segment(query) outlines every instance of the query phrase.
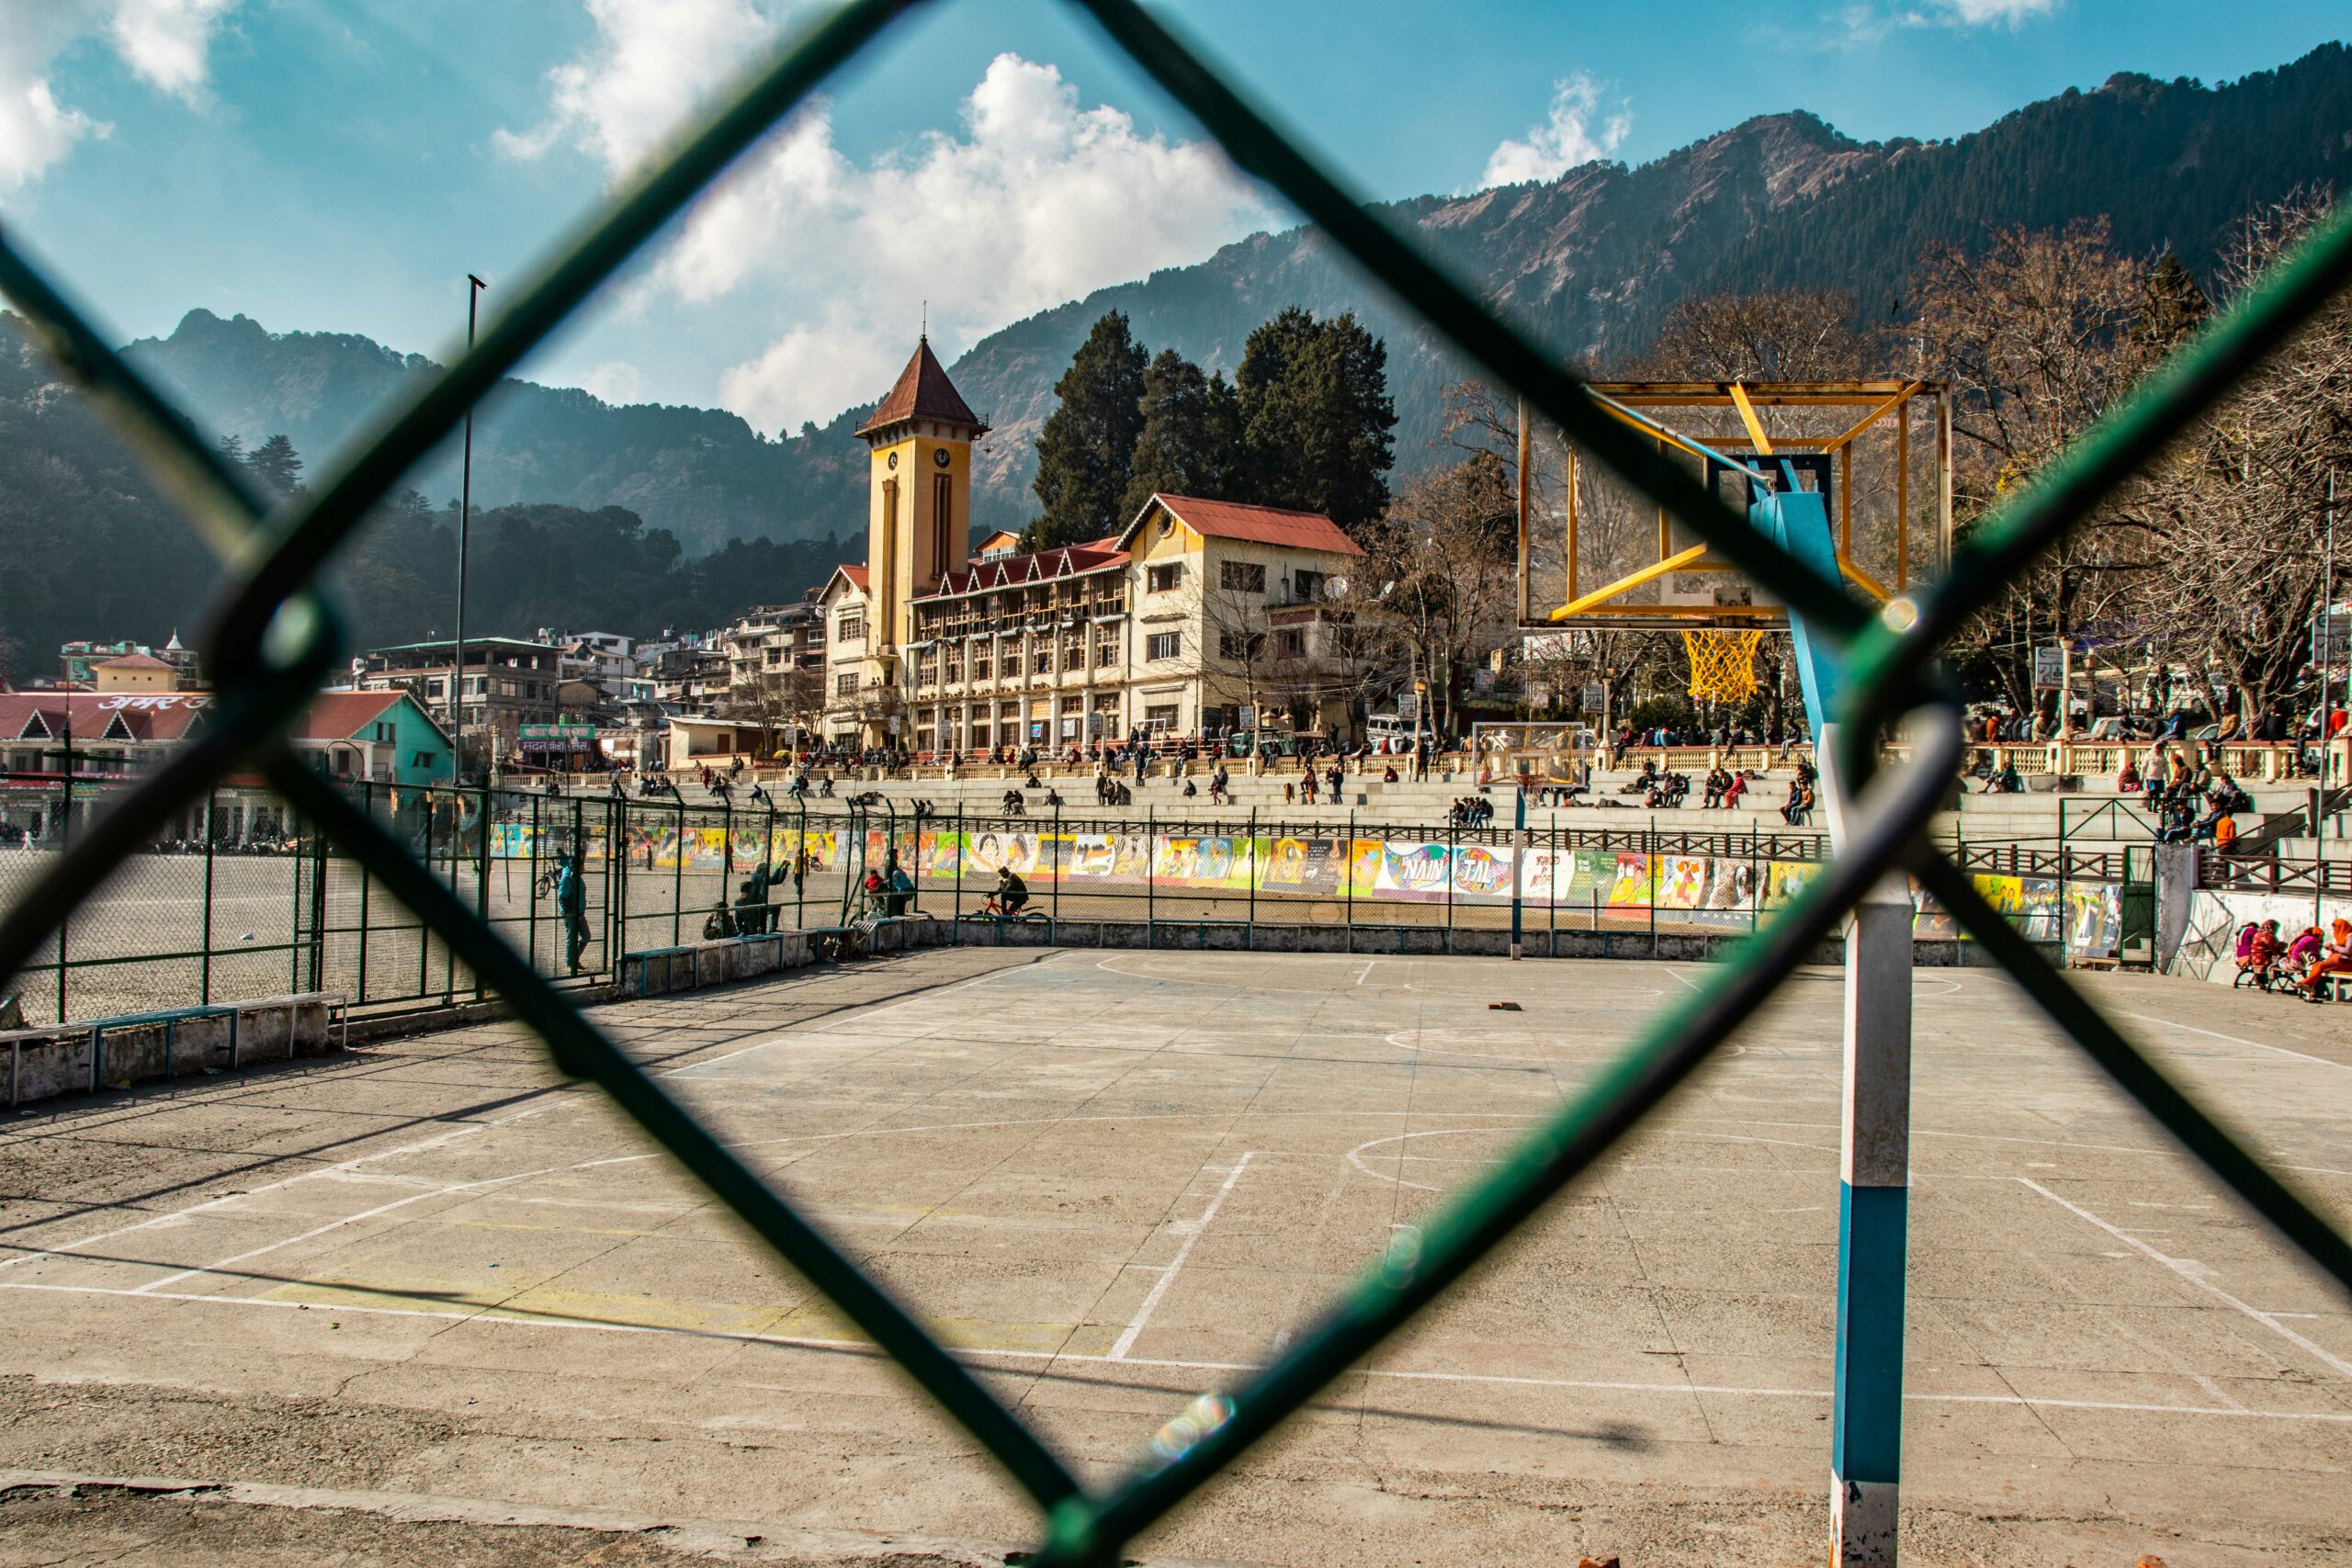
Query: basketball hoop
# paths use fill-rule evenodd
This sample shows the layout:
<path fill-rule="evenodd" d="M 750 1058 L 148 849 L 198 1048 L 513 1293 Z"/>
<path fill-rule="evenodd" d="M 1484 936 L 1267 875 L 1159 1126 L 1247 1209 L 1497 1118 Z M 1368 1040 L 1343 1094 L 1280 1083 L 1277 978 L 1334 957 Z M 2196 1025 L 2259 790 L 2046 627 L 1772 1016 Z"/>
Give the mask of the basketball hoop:
<path fill-rule="evenodd" d="M 1719 627 L 1685 630 L 1681 633 L 1691 667 L 1688 693 L 1693 700 L 1741 704 L 1758 691 L 1754 658 L 1764 633 L 1755 629 Z"/>

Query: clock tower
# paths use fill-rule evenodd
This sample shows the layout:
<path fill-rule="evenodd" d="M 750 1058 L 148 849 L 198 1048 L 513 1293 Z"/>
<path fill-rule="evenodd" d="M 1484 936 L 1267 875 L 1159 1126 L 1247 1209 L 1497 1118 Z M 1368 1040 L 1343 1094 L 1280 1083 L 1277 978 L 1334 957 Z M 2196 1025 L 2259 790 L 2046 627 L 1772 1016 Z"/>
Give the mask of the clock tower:
<path fill-rule="evenodd" d="M 929 347 L 926 334 L 887 397 L 856 434 L 870 448 L 867 573 L 869 656 L 884 661 L 880 678 L 894 681 L 896 655 L 911 635 L 911 599 L 934 589 L 946 573 L 962 566 L 969 553 L 971 446 L 989 427 L 972 412 Z"/>

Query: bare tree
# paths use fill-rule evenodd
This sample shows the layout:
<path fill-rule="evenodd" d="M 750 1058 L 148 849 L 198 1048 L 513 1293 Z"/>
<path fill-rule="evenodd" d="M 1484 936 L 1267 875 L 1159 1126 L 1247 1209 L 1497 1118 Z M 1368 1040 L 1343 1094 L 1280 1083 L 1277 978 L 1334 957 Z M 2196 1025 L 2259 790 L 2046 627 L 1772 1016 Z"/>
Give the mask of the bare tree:
<path fill-rule="evenodd" d="M 1921 372 L 1948 378 L 1954 392 L 1953 479 L 1957 534 L 1963 537 L 1996 505 L 2098 421 L 2126 392 L 2149 358 L 2132 334 L 2150 269 L 2109 250 L 2105 222 L 2075 224 L 2060 233 L 1999 229 L 1981 254 L 1944 246 L 1925 256 L 1915 282 L 1918 310 L 1914 345 Z M 1954 639 L 1953 651 L 1978 677 L 2000 683 L 2021 712 L 2031 705 L 2030 649 L 2094 627 L 2120 626 L 2138 581 L 2157 560 L 2153 532 L 2131 509 L 2110 503 L 2028 568 Z"/>
<path fill-rule="evenodd" d="M 2134 614 L 2196 671 L 2209 671 L 2234 688 L 2248 726 L 2304 685 L 2312 629 L 2323 586 L 2324 514 L 2331 474 L 2352 473 L 2352 304 L 2338 299 L 2177 446 L 2135 486 L 2129 504 L 2161 540 L 2161 558 L 2173 569 L 2145 580 Z M 2224 295 L 2240 295 L 2328 214 L 2331 204 L 2323 193 L 2304 191 L 2251 212 L 2237 225 L 2225 253 L 2220 282 Z"/>
<path fill-rule="evenodd" d="M 1647 351 L 1616 369 L 1623 379 L 1716 382 L 1856 379 L 1882 373 L 1884 353 L 1875 333 L 1857 326 L 1855 300 L 1844 292 L 1788 289 L 1750 293 L 1720 293 L 1679 303 L 1669 312 L 1660 337 Z"/>
<path fill-rule="evenodd" d="M 1464 463 L 1410 482 L 1398 492 L 1369 546 L 1363 576 L 1377 584 L 1368 595 L 1360 595 L 1357 614 L 1368 632 L 1374 625 L 1426 680 L 1441 728 L 1452 728 L 1468 671 L 1515 637 L 1516 602 L 1515 500 L 1500 462 L 1488 454 L 1476 454 Z"/>

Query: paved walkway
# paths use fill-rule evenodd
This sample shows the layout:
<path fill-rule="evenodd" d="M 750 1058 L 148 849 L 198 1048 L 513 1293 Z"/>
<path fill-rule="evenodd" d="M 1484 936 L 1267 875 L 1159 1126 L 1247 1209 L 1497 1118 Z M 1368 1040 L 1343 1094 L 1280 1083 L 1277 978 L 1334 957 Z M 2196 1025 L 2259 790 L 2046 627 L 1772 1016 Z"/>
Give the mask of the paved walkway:
<path fill-rule="evenodd" d="M 768 1261 L 594 1090 L 563 1083 L 518 1029 L 492 1025 L 17 1120 L 1 1135 L 0 1562 L 139 1540 L 153 1561 L 227 1558 L 222 1509 L 253 1508 L 284 1562 L 341 1550 L 471 1561 L 661 1561 L 641 1525 L 674 1523 L 721 1553 L 845 1562 L 917 1534 L 935 1561 L 1026 1544 L 1035 1522 L 1011 1488 L 805 1285 Z M 1296 1334 L 1339 1281 L 1575 1087 L 1665 998 L 1713 977 L 1678 964 L 940 950 L 602 1011 L 599 1018 L 917 1307 L 1091 1478 L 1106 1478 L 1194 1393 L 1232 1380 Z M 1821 1552 L 1837 1197 L 1838 976 L 1805 975 L 1685 1093 L 1424 1323 L 1381 1352 L 1143 1548 L 1163 1557 L 1306 1563 L 1459 1562 L 1816 1562 Z M 1908 1562 L 2352 1563 L 2352 1309 L 2177 1155 L 1993 973 L 1922 971 L 1905 1445 Z M 2328 1011 L 2165 980 L 2098 976 L 2086 983 L 2347 1224 L 2352 1219 L 2352 1050 Z M 232 1485 L 198 1498 L 58 1494 L 74 1475 Z"/>

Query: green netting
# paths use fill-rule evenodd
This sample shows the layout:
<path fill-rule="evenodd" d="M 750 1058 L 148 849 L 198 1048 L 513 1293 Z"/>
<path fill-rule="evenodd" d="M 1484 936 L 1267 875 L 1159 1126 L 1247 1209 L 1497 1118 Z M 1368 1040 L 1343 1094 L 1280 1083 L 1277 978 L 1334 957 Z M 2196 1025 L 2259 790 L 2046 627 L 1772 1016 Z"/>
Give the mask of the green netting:
<path fill-rule="evenodd" d="M 2076 1043 L 2253 1207 L 2337 1280 L 2352 1287 L 2352 1247 L 2170 1081 L 1985 903 L 1923 831 L 1960 755 L 1959 707 L 1935 671 L 1940 641 L 2352 279 L 2352 216 L 2340 211 L 2267 280 L 1957 550 L 1949 575 L 1897 617 L 1875 616 L 1767 539 L 1586 400 L 1579 384 L 1340 187 L 1134 0 L 1073 0 L 1253 174 L 1281 192 L 1369 274 L 1590 453 L 1679 516 L 1839 649 L 1849 672 L 1839 762 L 1860 789 L 1850 843 L 1794 905 L 1746 941 L 1722 966 L 1723 987 L 1672 1008 L 1489 1177 L 1397 1237 L 1283 1358 L 1233 1390 L 1201 1396 L 1151 1438 L 1136 1465 L 1112 1486 L 1091 1490 L 902 1307 L 728 1149 L 371 818 L 285 748 L 282 733 L 342 657 L 336 618 L 311 581 L 365 513 L 488 390 L 718 173 L 905 11 L 913 0 L 858 0 L 801 33 L 671 159 L 638 178 L 528 286 L 465 356 L 397 408 L 310 495 L 273 513 L 98 337 L 1 231 L 0 282 L 63 367 L 93 390 L 169 492 L 242 574 L 209 643 L 220 695 L 209 730 L 98 819 L 0 922 L 0 977 L 17 973 L 63 917 L 170 815 L 234 769 L 256 769 L 428 924 L 546 1040 L 561 1069 L 595 1081 L 977 1437 L 1041 1509 L 1041 1563 L 1102 1563 L 1461 1277 L 1688 1077 L 1888 870 L 1906 866 Z M 1898 720 L 1922 739 L 1915 764 L 1880 780 L 1875 736 Z"/>

